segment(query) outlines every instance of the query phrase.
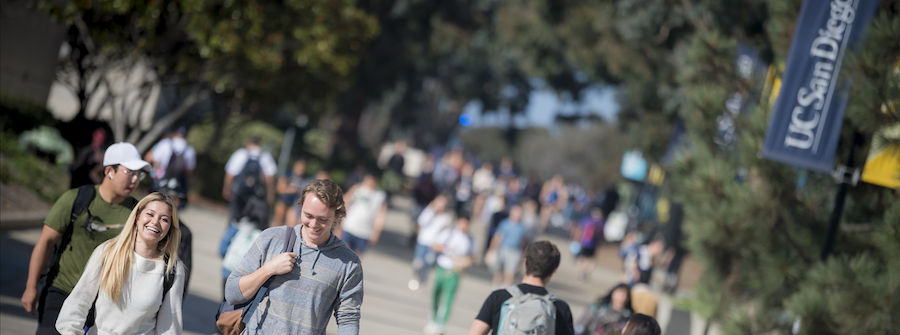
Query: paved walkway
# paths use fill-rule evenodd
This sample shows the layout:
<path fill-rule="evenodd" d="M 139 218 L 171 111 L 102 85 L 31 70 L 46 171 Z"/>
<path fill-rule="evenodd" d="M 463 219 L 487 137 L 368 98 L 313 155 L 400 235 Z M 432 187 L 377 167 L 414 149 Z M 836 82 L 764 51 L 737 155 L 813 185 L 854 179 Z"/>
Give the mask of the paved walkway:
<path fill-rule="evenodd" d="M 380 242 L 369 249 L 362 259 L 365 279 L 365 299 L 362 307 L 361 334 L 422 334 L 430 304 L 430 290 L 410 291 L 406 285 L 412 274 L 410 264 L 413 252 L 407 244 L 410 221 L 404 211 L 389 210 L 384 231 Z M 210 334 L 215 331 L 214 316 L 221 300 L 221 261 L 217 253 L 219 239 L 223 232 L 226 215 L 223 209 L 195 205 L 183 211 L 181 217 L 194 233 L 194 270 L 185 304 L 185 334 Z M 40 232 L 40 228 L 32 228 L 0 232 L 0 335 L 33 334 L 37 319 L 25 313 L 20 304 L 31 250 Z M 619 270 L 614 267 L 598 267 L 588 283 L 575 282 L 574 258 L 567 250 L 567 241 L 560 237 L 547 235 L 542 238 L 552 241 L 560 248 L 563 258 L 559 269 L 547 287 L 550 291 L 569 303 L 575 316 L 579 316 L 589 302 L 607 291 L 619 281 Z M 465 334 L 484 300 L 490 292 L 490 273 L 482 266 L 475 266 L 463 277 L 445 334 Z M 483 245 L 484 227 L 475 222 L 471 228 L 478 246 Z M 396 199 L 396 207 L 405 209 L 407 199 Z M 327 334 L 336 334 L 336 327 L 333 318 Z M 604 254 L 613 250 L 603 250 Z"/>

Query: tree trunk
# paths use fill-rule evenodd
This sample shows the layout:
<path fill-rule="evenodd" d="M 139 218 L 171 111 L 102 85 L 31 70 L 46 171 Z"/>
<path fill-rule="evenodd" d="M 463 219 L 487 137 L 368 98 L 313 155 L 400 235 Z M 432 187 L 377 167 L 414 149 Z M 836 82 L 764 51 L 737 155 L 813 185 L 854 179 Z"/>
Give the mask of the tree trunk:
<path fill-rule="evenodd" d="M 167 115 L 155 122 L 154 124 L 135 145 L 140 153 L 146 152 L 165 130 L 172 126 L 174 123 L 187 114 L 193 105 L 202 98 L 201 95 L 206 96 L 195 90 L 183 99 L 179 107 Z"/>

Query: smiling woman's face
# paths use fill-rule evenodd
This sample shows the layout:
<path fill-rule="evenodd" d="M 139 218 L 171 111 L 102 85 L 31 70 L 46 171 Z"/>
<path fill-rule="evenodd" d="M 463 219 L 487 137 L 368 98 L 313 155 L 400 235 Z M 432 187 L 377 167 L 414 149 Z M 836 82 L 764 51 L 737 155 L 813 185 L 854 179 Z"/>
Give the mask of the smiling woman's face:
<path fill-rule="evenodd" d="M 150 246 L 160 242 L 167 234 L 172 222 L 172 214 L 170 206 L 164 202 L 160 201 L 152 201 L 146 205 L 144 209 L 139 214 L 137 219 L 138 231 L 138 237 Z"/>

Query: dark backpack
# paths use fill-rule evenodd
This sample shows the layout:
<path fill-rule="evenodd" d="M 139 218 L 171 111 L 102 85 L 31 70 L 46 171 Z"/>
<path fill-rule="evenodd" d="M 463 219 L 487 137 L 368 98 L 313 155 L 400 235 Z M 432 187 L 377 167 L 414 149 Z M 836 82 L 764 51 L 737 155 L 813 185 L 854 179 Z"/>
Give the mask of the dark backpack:
<path fill-rule="evenodd" d="M 235 193 L 241 198 L 245 198 L 253 195 L 261 197 L 265 197 L 265 192 L 262 180 L 262 171 L 259 159 L 260 157 L 249 156 L 247 161 L 244 167 L 236 179 L 237 187 Z"/>
<path fill-rule="evenodd" d="M 183 181 L 187 170 L 187 166 L 184 155 L 187 149 L 180 153 L 176 153 L 173 147 L 173 152 L 168 162 L 164 175 L 164 179 L 170 179 L 175 178 L 180 181 Z"/>

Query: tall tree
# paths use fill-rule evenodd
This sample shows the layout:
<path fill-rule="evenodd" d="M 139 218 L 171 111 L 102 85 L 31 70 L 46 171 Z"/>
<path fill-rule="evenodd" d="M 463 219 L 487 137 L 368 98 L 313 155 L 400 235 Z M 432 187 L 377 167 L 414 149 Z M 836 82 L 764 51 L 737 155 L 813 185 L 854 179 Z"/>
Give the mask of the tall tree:
<path fill-rule="evenodd" d="M 232 104 L 247 106 L 246 111 L 274 110 L 289 102 L 298 104 L 320 101 L 330 98 L 348 85 L 348 80 L 359 60 L 361 46 L 378 32 L 377 20 L 354 7 L 353 1 L 324 1 L 246 2 L 202 0 L 104 1 L 83 0 L 66 2 L 42 1 L 41 8 L 70 27 L 69 52 L 60 71 L 62 81 L 70 84 L 80 103 L 79 117 L 83 117 L 89 109 L 108 109 L 115 139 L 136 142 L 140 150 L 146 150 L 161 133 L 189 111 L 200 98 L 214 94 Z M 136 122 L 155 109 L 145 107 L 152 105 L 160 86 L 171 86 L 177 89 L 178 106 L 147 129 Z"/>

